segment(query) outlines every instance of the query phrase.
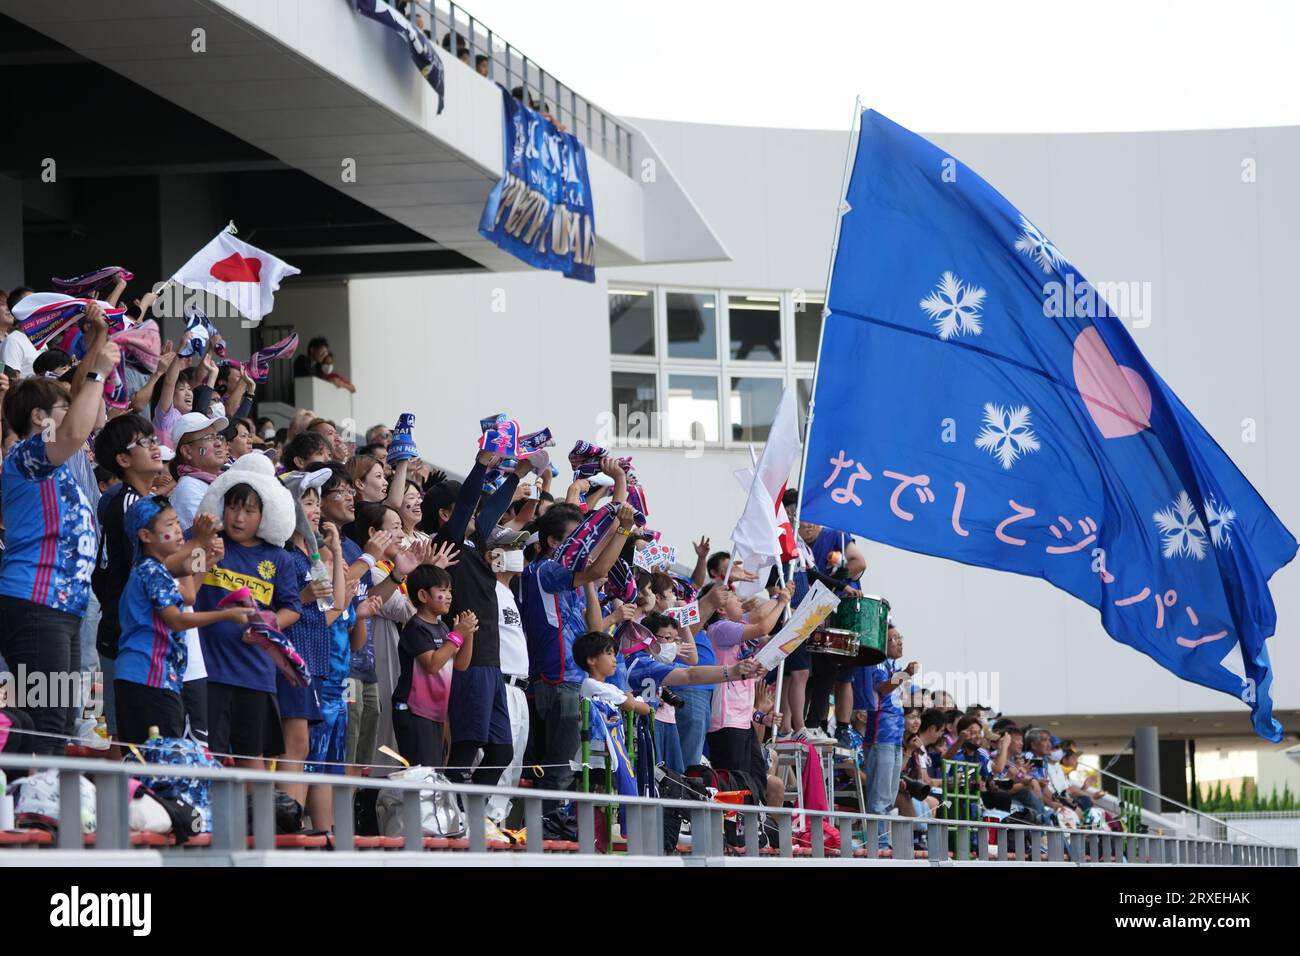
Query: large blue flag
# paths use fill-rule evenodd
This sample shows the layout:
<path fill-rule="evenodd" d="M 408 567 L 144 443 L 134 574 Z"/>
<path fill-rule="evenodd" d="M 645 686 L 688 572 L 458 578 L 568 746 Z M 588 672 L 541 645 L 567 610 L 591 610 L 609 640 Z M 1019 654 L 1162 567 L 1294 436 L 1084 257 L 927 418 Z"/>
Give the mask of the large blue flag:
<path fill-rule="evenodd" d="M 1266 582 L 1296 554 L 1297 542 L 1238 469 L 1141 354 L 1122 322 L 1050 240 L 979 176 L 931 144 L 873 111 L 866 111 L 842 215 L 818 365 L 801 505 L 803 519 L 917 552 L 1043 578 L 1099 610 L 1105 631 L 1185 679 L 1231 694 L 1249 705 L 1257 734 L 1278 742 L 1283 728 L 1272 716 L 1271 674 L 1265 640 L 1274 633 L 1277 613 Z"/>

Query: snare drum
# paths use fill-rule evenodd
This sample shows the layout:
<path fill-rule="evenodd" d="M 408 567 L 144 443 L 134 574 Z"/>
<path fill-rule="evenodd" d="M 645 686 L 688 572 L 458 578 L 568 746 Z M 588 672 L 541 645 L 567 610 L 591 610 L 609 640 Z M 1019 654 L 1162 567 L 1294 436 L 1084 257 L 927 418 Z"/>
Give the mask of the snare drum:
<path fill-rule="evenodd" d="M 886 658 L 887 627 L 890 605 L 886 599 L 873 595 L 864 595 L 859 598 L 842 599 L 827 624 L 827 630 L 852 633 L 857 638 L 854 656 L 856 665 L 868 666 L 883 662 Z"/>
<path fill-rule="evenodd" d="M 809 652 L 855 658 L 859 655 L 859 637 L 855 631 L 822 625 L 807 638 L 806 646 Z"/>

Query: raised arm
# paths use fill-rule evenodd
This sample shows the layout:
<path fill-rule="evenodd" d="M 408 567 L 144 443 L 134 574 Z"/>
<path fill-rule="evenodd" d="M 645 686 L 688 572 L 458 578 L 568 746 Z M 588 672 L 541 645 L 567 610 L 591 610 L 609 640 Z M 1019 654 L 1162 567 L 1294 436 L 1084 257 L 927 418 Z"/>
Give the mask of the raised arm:
<path fill-rule="evenodd" d="M 86 375 L 92 370 L 105 377 L 117 366 L 120 355 L 118 346 L 107 339 L 107 328 L 102 309 L 93 302 L 86 313 L 92 328 L 91 343 L 86 355 L 80 364 L 72 385 L 73 394 L 63 422 L 55 431 L 54 440 L 45 444 L 45 456 L 51 465 L 60 466 L 84 446 L 103 409 L 103 384 L 97 381 L 86 382 Z"/>

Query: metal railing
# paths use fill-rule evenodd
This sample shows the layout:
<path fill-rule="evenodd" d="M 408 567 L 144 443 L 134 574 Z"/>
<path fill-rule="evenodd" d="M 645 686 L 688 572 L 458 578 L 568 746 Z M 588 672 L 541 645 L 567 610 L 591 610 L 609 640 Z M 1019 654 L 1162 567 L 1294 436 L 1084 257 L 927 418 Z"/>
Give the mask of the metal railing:
<path fill-rule="evenodd" d="M 1300 849 L 1202 838 L 1063 829 L 1059 827 L 767 807 L 499 787 L 237 769 L 128 764 L 104 759 L 0 755 L 0 770 L 21 770 L 38 764 L 59 774 L 60 822 L 53 850 L 9 850 L 7 863 L 14 864 L 14 853 L 74 851 L 78 854 L 126 850 L 133 845 L 128 827 L 128 780 L 130 776 L 209 779 L 213 831 L 203 847 L 163 849 L 164 860 L 173 853 L 219 865 L 233 863 L 235 853 L 298 854 L 305 851 L 277 849 L 274 819 L 275 785 L 309 784 L 331 786 L 335 823 L 332 839 L 335 849 L 355 847 L 353 802 L 356 789 L 385 789 L 399 792 L 404 833 L 422 833 L 421 790 L 455 793 L 464 807 L 467 832 L 463 848 L 476 855 L 489 850 L 485 825 L 487 801 L 497 794 L 522 803 L 528 837 L 524 853 L 545 854 L 542 801 L 572 800 L 577 811 L 577 854 L 595 855 L 597 814 L 613 801 L 626 811 L 626 850 L 629 857 L 664 857 L 664 811 L 681 811 L 691 823 L 690 855 L 678 859 L 715 865 L 731 860 L 740 850 L 724 845 L 724 814 L 740 817 L 745 834 L 744 857 L 760 858 L 761 815 L 775 825 L 776 837 L 770 862 L 835 856 L 882 860 L 876 829 L 883 823 L 892 845 L 893 861 L 924 861 L 928 857 L 913 850 L 914 835 L 925 831 L 934 864 L 961 861 L 996 863 L 1147 864 L 1296 865 Z M 80 777 L 83 773 L 95 783 L 97 824 L 93 846 L 87 846 L 82 834 Z M 455 860 L 455 854 L 426 852 L 426 839 L 405 839 L 399 849 L 405 853 L 425 853 L 427 862 Z M 793 829 L 795 816 L 807 817 L 807 846 L 797 845 Z M 837 832 L 842 850 L 827 849 L 824 820 Z M 864 833 L 863 847 L 853 851 L 855 831 Z M 950 835 L 955 835 L 954 850 L 946 853 Z"/>
<path fill-rule="evenodd" d="M 510 91 L 522 87 L 526 92 L 525 102 L 543 109 L 584 143 L 588 150 L 601 156 L 627 175 L 632 176 L 632 132 L 612 114 L 583 97 L 457 4 L 448 0 L 411 0 L 407 16 L 416 24 L 418 14 L 435 43 L 441 48 L 444 36 L 451 35 L 449 57 L 458 58 L 462 41 L 469 54 L 469 66 L 475 68 L 478 56 L 487 56 L 488 77 Z"/>

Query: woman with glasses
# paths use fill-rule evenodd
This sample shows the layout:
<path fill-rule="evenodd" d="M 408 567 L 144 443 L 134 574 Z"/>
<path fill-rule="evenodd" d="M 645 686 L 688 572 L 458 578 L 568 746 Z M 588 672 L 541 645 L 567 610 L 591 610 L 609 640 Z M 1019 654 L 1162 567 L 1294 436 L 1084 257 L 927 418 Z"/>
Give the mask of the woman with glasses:
<path fill-rule="evenodd" d="M 219 475 L 226 464 L 228 451 L 222 431 L 229 424 L 225 417 L 210 418 L 202 413 L 193 412 L 180 416 L 171 432 L 176 455 L 170 464 L 177 483 L 170 496 L 172 505 L 185 529 L 192 527 L 200 503 L 208 488 Z"/>
<path fill-rule="evenodd" d="M 0 567 L 0 652 L 11 671 L 45 675 L 53 687 L 67 686 L 65 675 L 77 674 L 80 666 L 79 631 L 91 591 L 90 584 L 98 545 L 94 511 L 66 462 L 81 449 L 104 414 L 103 381 L 119 363 L 119 348 L 107 340 L 107 325 L 101 308 L 92 302 L 84 319 L 90 346 L 71 387 L 40 376 L 24 379 L 5 397 L 5 422 L 18 439 L 4 460 L 0 483 L 6 527 L 6 552 Z M 23 707 L 39 735 L 33 741 L 34 752 L 51 755 L 63 752 L 63 736 L 72 735 L 82 701 L 79 693 L 71 699 L 38 700 L 28 697 Z"/>

